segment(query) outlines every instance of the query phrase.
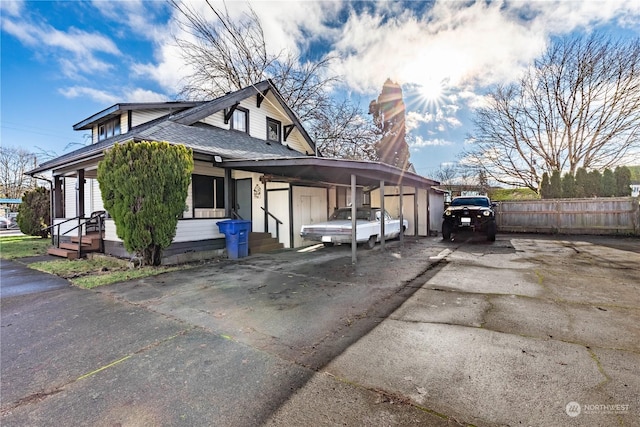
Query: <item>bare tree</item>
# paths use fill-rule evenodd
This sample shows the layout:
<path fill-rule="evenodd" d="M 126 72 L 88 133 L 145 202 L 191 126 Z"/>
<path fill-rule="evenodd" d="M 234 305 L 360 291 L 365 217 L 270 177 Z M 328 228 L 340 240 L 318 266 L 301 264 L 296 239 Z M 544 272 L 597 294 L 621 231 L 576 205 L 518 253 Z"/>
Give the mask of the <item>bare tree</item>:
<path fill-rule="evenodd" d="M 2 197 L 11 198 L 20 198 L 25 191 L 35 187 L 35 180 L 23 174 L 37 165 L 36 155 L 26 150 L 20 148 L 0 146 L 0 190 Z"/>
<path fill-rule="evenodd" d="M 334 58 L 329 56 L 314 61 L 304 60 L 299 56 L 284 51 L 277 54 L 268 53 L 261 21 L 252 8 L 239 20 L 234 19 L 227 10 L 216 9 L 208 0 L 206 2 L 211 13 L 211 20 L 195 11 L 186 1 L 170 0 L 173 7 L 180 12 L 182 29 L 190 35 L 192 39 L 176 37 L 175 41 L 182 51 L 183 58 L 193 71 L 191 75 L 185 77 L 181 95 L 190 99 L 208 99 L 221 96 L 228 92 L 243 88 L 268 78 L 272 80 L 279 90 L 288 106 L 294 111 L 312 135 L 318 135 L 320 149 L 324 155 L 369 158 L 366 140 L 358 142 L 354 139 L 357 133 L 351 121 L 357 116 L 359 120 L 366 117 L 355 105 L 344 103 L 336 103 L 330 96 L 330 90 L 339 82 L 339 78 L 330 76 L 328 70 Z M 357 157 L 359 152 L 364 157 Z"/>
<path fill-rule="evenodd" d="M 493 179 L 499 182 L 527 187 L 536 190 L 543 172 L 551 174 L 554 170 L 567 171 L 573 174 L 578 168 L 603 169 L 640 154 L 640 39 L 629 41 L 613 41 L 597 34 L 586 38 L 572 39 L 568 38 L 552 43 L 540 58 L 531 66 L 517 85 L 501 86 L 488 95 L 488 106 L 478 110 L 475 121 L 475 133 L 471 140 L 471 148 L 465 154 L 468 160 L 484 170 Z"/>
<path fill-rule="evenodd" d="M 315 138 L 319 149 L 324 156 L 328 157 L 358 160 L 378 160 L 376 149 L 376 144 L 379 138 L 378 131 L 369 118 L 362 115 L 361 109 L 346 101 L 339 104 L 333 104 L 317 113 L 325 116 L 316 121 Z"/>

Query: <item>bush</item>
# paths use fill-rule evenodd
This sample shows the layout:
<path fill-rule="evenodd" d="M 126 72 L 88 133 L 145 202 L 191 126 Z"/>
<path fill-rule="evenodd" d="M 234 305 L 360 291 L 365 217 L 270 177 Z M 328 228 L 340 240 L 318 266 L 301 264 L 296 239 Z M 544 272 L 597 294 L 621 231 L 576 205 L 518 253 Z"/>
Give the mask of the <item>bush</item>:
<path fill-rule="evenodd" d="M 105 157 L 98 165 L 98 179 L 105 208 L 114 220 L 118 237 L 122 239 L 126 250 L 142 258 L 146 265 L 160 265 L 162 250 L 169 246 L 174 238 L 178 220 L 183 212 L 193 165 L 192 151 L 183 146 L 171 145 L 165 142 L 138 142 L 130 141 L 124 144 L 117 144 L 105 153 Z"/>
<path fill-rule="evenodd" d="M 50 191 L 43 187 L 39 187 L 34 190 L 25 192 L 22 198 L 22 202 L 19 207 L 17 219 L 18 226 L 23 234 L 45 238 L 49 237 L 49 230 L 47 228 L 50 224 L 51 219 L 50 212 Z"/>

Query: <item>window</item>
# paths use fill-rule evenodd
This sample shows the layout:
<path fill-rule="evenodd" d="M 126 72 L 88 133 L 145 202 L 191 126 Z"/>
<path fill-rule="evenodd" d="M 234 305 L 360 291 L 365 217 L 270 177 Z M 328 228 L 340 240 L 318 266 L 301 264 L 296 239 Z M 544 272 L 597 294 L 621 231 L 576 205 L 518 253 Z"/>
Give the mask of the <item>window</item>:
<path fill-rule="evenodd" d="M 239 107 L 234 110 L 232 117 L 231 124 L 231 129 L 232 129 L 244 132 L 248 132 L 248 110 Z"/>
<path fill-rule="evenodd" d="M 224 208 L 224 179 L 221 177 L 217 177 L 201 175 L 192 175 L 193 208 L 206 208 L 213 209 Z"/>
<path fill-rule="evenodd" d="M 98 126 L 98 140 L 101 141 L 114 136 L 121 134 L 120 121 L 120 117 L 116 118 L 108 121 Z"/>
<path fill-rule="evenodd" d="M 267 140 L 270 141 L 281 142 L 281 122 L 271 118 L 267 118 Z"/>

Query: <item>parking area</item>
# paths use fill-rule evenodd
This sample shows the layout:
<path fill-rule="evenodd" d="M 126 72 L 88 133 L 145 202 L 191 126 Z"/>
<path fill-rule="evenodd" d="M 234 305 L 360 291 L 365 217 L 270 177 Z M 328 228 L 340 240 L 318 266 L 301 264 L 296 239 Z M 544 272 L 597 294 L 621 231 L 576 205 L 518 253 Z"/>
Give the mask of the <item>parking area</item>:
<path fill-rule="evenodd" d="M 494 244 L 472 237 L 443 242 L 439 238 L 407 239 L 402 247 L 396 240 L 386 250 L 358 251 L 358 265 L 352 266 L 350 249 L 317 247 L 215 262 L 190 270 L 116 284 L 89 291 L 69 287 L 1 298 L 2 425 L 413 425 L 636 425 L 640 415 L 640 254 L 639 239 L 591 237 L 550 237 L 530 235 L 500 235 Z"/>

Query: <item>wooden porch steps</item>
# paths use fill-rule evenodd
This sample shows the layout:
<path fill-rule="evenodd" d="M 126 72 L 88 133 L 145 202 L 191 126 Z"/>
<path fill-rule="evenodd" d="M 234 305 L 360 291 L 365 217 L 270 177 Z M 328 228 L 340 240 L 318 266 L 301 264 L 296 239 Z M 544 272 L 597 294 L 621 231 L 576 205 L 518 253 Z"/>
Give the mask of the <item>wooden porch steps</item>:
<path fill-rule="evenodd" d="M 270 233 L 254 232 L 249 233 L 249 254 L 264 253 L 271 252 L 285 248 L 283 244 L 278 242 L 276 238 L 272 237 Z"/>
<path fill-rule="evenodd" d="M 78 249 L 78 241 L 81 240 L 81 250 L 83 255 L 90 252 L 99 252 L 101 249 L 101 241 L 103 237 L 102 233 L 90 233 L 81 237 L 75 236 L 71 237 L 71 242 L 64 242 L 60 243 L 59 247 L 52 247 L 47 250 L 47 254 L 65 258 L 72 260 L 79 258 Z"/>

